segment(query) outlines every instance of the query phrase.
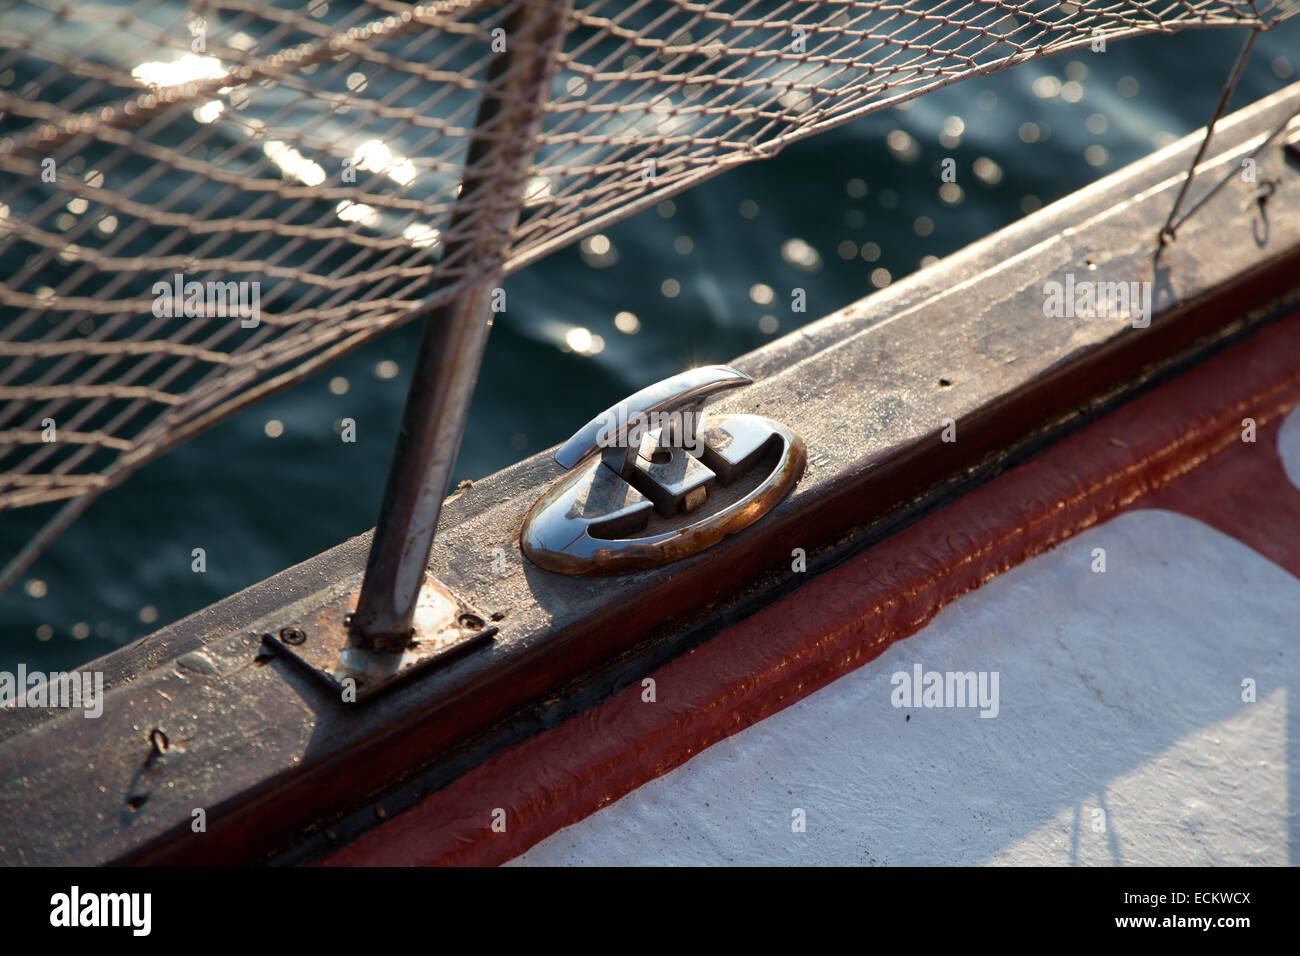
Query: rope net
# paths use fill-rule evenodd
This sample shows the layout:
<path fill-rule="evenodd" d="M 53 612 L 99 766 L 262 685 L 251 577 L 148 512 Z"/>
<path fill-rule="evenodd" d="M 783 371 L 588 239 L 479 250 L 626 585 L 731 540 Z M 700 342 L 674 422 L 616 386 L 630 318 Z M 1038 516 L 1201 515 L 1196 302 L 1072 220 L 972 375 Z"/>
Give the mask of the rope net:
<path fill-rule="evenodd" d="M 45 530 L 9 568 L 8 581 L 88 502 L 151 458 L 257 398 L 300 379 L 351 348 L 460 294 L 736 164 L 771 155 L 794 140 L 935 88 L 1035 58 L 1136 35 L 1206 27 L 1263 27 L 1293 12 L 1292 4 L 1243 0 L 802 2 L 771 0 L 454 0 L 416 5 L 390 0 L 130 0 L 0 0 L 0 509 L 61 504 Z M 514 100 L 526 112 L 521 75 L 536 85 L 532 117 L 511 117 Z M 550 16 L 549 33 L 517 28 L 541 8 Z M 483 188 L 461 188 L 480 168 L 493 171 Z M 514 227 L 494 236 L 503 207 Z"/>

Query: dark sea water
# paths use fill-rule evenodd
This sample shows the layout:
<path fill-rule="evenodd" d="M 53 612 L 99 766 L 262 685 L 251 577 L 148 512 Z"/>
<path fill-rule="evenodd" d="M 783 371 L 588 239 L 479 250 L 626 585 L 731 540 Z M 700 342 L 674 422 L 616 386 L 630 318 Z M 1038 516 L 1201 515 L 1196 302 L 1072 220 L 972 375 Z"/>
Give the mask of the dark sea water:
<path fill-rule="evenodd" d="M 728 360 L 906 276 L 932 257 L 942 257 L 1203 125 L 1242 40 L 1241 33 L 1197 32 L 1111 44 L 1105 54 L 1071 54 L 967 82 L 790 147 L 772 160 L 741 167 L 605 231 L 604 239 L 567 249 L 507 280 L 508 311 L 496 320 L 455 479 L 480 477 L 562 440 L 596 412 L 638 388 L 690 365 Z M 323 373 L 240 414 L 148 466 L 95 503 L 0 601 L 0 668 L 60 669 L 92 659 L 372 527 L 420 332 L 413 324 L 369 345 Z M 1300 21 L 1262 36 L 1232 107 L 1279 90 L 1300 70 Z M 34 515 L 17 512 L 0 517 L 0 545 L 10 554 L 37 526 Z M 956 160 L 958 191 L 940 196 L 939 168 L 945 156 Z M 357 421 L 357 443 L 341 443 L 334 424 L 346 416 Z M 791 314 L 788 289 L 807 289 L 807 312 Z M 191 571 L 191 551 L 206 548 L 207 573 Z M 283 425 L 278 437 L 268 437 L 269 421 Z"/>

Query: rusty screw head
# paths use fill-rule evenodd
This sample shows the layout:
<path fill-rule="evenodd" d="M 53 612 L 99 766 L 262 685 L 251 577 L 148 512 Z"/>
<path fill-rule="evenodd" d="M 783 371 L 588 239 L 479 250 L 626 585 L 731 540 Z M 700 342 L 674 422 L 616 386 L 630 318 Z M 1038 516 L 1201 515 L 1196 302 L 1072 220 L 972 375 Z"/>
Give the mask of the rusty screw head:
<path fill-rule="evenodd" d="M 474 631 L 480 630 L 484 627 L 484 623 L 483 619 L 472 613 L 462 613 L 458 619 L 458 623 L 464 628 Z"/>
<path fill-rule="evenodd" d="M 296 627 L 285 627 L 279 633 L 279 637 L 285 644 L 292 645 L 302 645 L 306 640 L 306 635 L 304 631 Z"/>

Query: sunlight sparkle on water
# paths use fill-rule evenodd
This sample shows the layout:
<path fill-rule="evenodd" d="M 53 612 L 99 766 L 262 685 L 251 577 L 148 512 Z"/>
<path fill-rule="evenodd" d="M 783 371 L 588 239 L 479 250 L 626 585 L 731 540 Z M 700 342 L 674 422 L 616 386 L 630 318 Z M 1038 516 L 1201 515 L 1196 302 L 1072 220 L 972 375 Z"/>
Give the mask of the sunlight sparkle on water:
<path fill-rule="evenodd" d="M 354 159 L 358 168 L 386 175 L 400 185 L 408 185 L 416 178 L 416 171 L 412 160 L 399 154 L 395 154 L 388 145 L 379 140 L 370 140 L 361 144 L 354 153 Z"/>
<path fill-rule="evenodd" d="M 224 111 L 224 104 L 218 100 L 211 100 L 194 109 L 192 115 L 197 122 L 204 124 L 209 124 L 215 121 Z"/>
<path fill-rule="evenodd" d="M 286 174 L 295 178 L 308 186 L 317 186 L 324 182 L 326 177 L 325 171 L 320 165 L 309 159 L 285 142 L 276 140 L 270 140 L 263 144 L 263 151 L 268 158 Z"/>
<path fill-rule="evenodd" d="M 587 328 L 575 327 L 568 330 L 565 335 L 565 344 L 572 350 L 580 354 L 593 355 L 603 350 L 605 343 L 601 336 L 592 334 Z"/>
<path fill-rule="evenodd" d="M 132 69 L 132 76 L 143 83 L 161 87 L 171 87 L 194 81 L 221 78 L 226 76 L 226 70 L 221 60 L 213 57 L 187 53 L 179 60 L 171 62 L 144 62 Z"/>
<path fill-rule="evenodd" d="M 375 227 L 379 222 L 380 217 L 376 209 L 372 206 L 362 203 L 356 203 L 343 199 L 336 208 L 336 213 L 339 219 L 348 222 L 358 222 L 368 227 Z"/>
<path fill-rule="evenodd" d="M 436 245 L 440 240 L 440 232 L 435 228 L 426 224 L 418 223 L 411 223 L 404 228 L 403 235 L 415 248 L 426 248 Z"/>

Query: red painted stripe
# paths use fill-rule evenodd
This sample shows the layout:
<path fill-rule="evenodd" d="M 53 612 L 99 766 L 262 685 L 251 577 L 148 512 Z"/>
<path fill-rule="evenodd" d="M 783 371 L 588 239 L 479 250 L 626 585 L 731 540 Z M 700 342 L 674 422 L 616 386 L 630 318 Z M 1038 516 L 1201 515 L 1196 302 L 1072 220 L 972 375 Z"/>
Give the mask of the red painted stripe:
<path fill-rule="evenodd" d="M 891 643 L 919 631 L 942 607 L 986 580 L 1131 505 L 1203 509 L 1207 519 L 1300 575 L 1300 543 L 1272 544 L 1266 521 L 1255 522 L 1234 502 L 1205 503 L 1204 495 L 1240 496 L 1265 458 L 1279 417 L 1300 401 L 1300 319 L 1298 314 L 1257 334 L 1241 345 L 1129 404 L 880 545 L 818 578 L 654 673 L 657 702 L 644 703 L 637 685 L 558 727 L 501 752 L 414 807 L 321 860 L 324 865 L 486 865 L 504 862 L 725 738 L 773 714 L 877 656 Z M 1241 419 L 1251 415 L 1262 428 L 1257 445 L 1240 448 Z M 1238 464 L 1216 479 L 1200 465 L 1217 460 Z M 492 831 L 493 811 L 505 810 L 505 833 Z"/>
<path fill-rule="evenodd" d="M 1282 420 L 1275 419 L 1258 428 L 1254 444 L 1235 440 L 1206 464 L 1142 500 L 1141 506 L 1176 511 L 1198 520 L 1234 538 L 1300 579 L 1300 491 L 1287 477 L 1278 453 L 1277 436 Z"/>

